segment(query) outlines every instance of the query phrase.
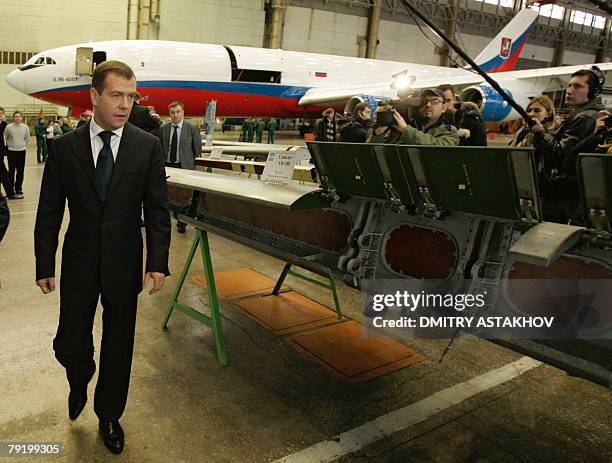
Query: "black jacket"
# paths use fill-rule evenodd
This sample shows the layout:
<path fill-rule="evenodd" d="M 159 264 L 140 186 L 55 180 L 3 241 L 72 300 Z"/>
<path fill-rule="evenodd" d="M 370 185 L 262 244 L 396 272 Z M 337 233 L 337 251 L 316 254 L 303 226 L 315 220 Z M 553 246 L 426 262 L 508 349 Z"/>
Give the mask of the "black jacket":
<path fill-rule="evenodd" d="M 124 128 L 108 191 L 106 202 L 102 202 L 98 193 L 88 123 L 54 140 L 55 150 L 49 156 L 44 170 L 35 227 L 36 280 L 55 276 L 55 257 L 66 200 L 68 204 L 70 219 L 63 246 L 60 290 L 63 303 L 77 304 L 99 268 L 102 292 L 111 303 L 119 303 L 131 298 L 142 290 L 143 274 L 142 270 L 143 246 L 140 223 L 142 207 L 146 226 L 146 271 L 168 274 L 168 255 L 170 239 L 170 217 L 168 208 L 165 170 L 159 142 L 155 137 L 127 123 Z"/>
<path fill-rule="evenodd" d="M 8 125 L 6 121 L 1 121 L 0 124 L 0 156 L 5 154 L 7 153 L 7 149 L 4 140 L 4 136 L 3 138 L 4 131 L 7 126 Z"/>
<path fill-rule="evenodd" d="M 461 128 L 470 130 L 470 136 L 466 138 L 462 138 L 460 145 L 463 146 L 487 146 L 487 142 L 486 125 L 475 103 L 465 102 L 460 109 L 455 112 L 455 126 L 459 129 Z"/>
<path fill-rule="evenodd" d="M 10 217 L 8 205 L 6 197 L 5 197 L 0 194 L 0 241 L 2 241 L 9 224 Z"/>
<path fill-rule="evenodd" d="M 148 132 L 150 132 L 155 129 L 160 125 L 158 120 L 151 115 L 147 107 L 140 105 L 135 103 L 132 108 L 129 119 L 129 122 L 139 128 Z"/>
<path fill-rule="evenodd" d="M 487 142 L 486 125 L 480 113 L 476 104 L 471 102 L 464 102 L 458 110 L 453 113 L 447 110 L 441 118 L 445 124 L 454 126 L 458 129 L 468 129 L 470 132 L 470 137 L 465 138 L 461 138 L 460 146 L 487 146 Z"/>
<path fill-rule="evenodd" d="M 598 97 L 576 108 L 570 112 L 561 126 L 552 134 L 546 132 L 534 134 L 534 147 L 545 156 L 546 165 L 551 169 L 550 175 L 555 185 L 552 192 L 559 197 L 565 197 L 578 198 L 576 166 L 578 152 L 584 151 L 584 147 L 581 148 L 582 142 L 595 132 L 596 120 L 599 115 L 599 111 L 605 109 Z"/>
<path fill-rule="evenodd" d="M 372 125 L 371 121 L 358 118 L 352 118 L 340 129 L 339 136 L 339 141 L 344 142 L 365 143 L 368 137 L 369 131 Z"/>

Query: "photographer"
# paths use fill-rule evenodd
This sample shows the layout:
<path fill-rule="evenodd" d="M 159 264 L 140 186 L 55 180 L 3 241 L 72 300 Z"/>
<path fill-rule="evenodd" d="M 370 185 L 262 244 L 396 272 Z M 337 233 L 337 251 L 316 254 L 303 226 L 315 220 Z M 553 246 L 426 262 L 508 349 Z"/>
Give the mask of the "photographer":
<path fill-rule="evenodd" d="M 442 115 L 447 109 L 442 92 L 437 89 L 426 89 L 421 92 L 418 108 L 412 107 L 404 109 L 401 102 L 394 104 L 400 108 L 379 107 L 376 112 L 376 124 L 368 143 L 377 143 L 446 146 L 458 146 L 460 142 L 455 126 L 445 124 L 441 118 Z M 412 112 L 415 112 L 417 117 L 415 122 Z"/>
<path fill-rule="evenodd" d="M 371 109 L 370 105 L 362 101 L 361 103 L 357 104 L 352 115 L 346 123 L 341 127 L 338 138 L 338 141 L 345 142 L 364 143 L 367 139 L 369 131 L 372 125 L 371 118 Z"/>
<path fill-rule="evenodd" d="M 458 134 L 461 139 L 460 146 L 487 146 L 486 126 L 478 107 L 474 102 L 459 102 L 451 85 L 445 84 L 437 87 L 443 94 L 447 109 L 443 116 L 444 122 L 449 125 L 454 125 L 458 130 Z"/>
<path fill-rule="evenodd" d="M 596 127 L 594 133 L 576 145 L 576 151 L 579 153 L 612 153 L 612 117 L 610 117 L 612 110 L 601 110 L 596 121 Z"/>
<path fill-rule="evenodd" d="M 605 77 L 599 68 L 594 66 L 590 69 L 582 69 L 572 74 L 565 95 L 565 102 L 571 109 L 565 120 L 554 134 L 548 133 L 542 123 L 536 120 L 531 130 L 533 132 L 534 146 L 546 155 L 545 164 L 549 170 L 549 186 L 543 193 L 543 211 L 545 220 L 560 223 L 580 223 L 581 212 L 579 206 L 578 182 L 576 168 L 577 153 L 585 151 L 584 140 L 591 136 L 595 132 L 597 119 L 600 118 L 600 111 L 604 109 L 599 94 L 605 82 Z"/>

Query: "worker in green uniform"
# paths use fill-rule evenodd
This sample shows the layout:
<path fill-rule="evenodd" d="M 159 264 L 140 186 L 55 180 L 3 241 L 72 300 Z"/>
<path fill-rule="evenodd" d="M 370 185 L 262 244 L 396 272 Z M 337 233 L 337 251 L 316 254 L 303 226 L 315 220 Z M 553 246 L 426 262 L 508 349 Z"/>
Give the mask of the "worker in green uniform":
<path fill-rule="evenodd" d="M 35 132 L 37 147 L 37 163 L 46 162 L 48 152 L 47 151 L 46 135 L 47 125 L 44 117 L 39 117 L 38 123 L 35 127 Z"/>
<path fill-rule="evenodd" d="M 239 140 L 241 142 L 246 142 L 247 140 L 247 118 L 243 119 L 241 126 L 242 128 L 241 134 Z"/>
<path fill-rule="evenodd" d="M 268 134 L 267 143 L 270 144 L 274 144 L 275 142 L 275 133 L 277 126 L 277 122 L 275 118 L 270 118 L 268 121 L 267 126 Z"/>
<path fill-rule="evenodd" d="M 257 120 L 256 118 L 255 128 L 256 142 L 258 143 L 262 143 L 263 132 L 266 124 L 262 118 L 258 118 Z"/>
<path fill-rule="evenodd" d="M 255 121 L 251 118 L 247 118 L 244 123 L 247 125 L 247 139 L 244 141 L 251 143 L 253 142 L 255 125 Z"/>

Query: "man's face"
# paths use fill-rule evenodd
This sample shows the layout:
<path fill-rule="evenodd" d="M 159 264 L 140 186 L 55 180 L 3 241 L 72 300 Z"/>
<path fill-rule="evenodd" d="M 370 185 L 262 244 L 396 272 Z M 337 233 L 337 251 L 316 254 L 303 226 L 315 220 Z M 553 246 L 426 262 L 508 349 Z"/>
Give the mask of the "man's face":
<path fill-rule="evenodd" d="M 447 109 L 447 105 L 443 102 L 442 98 L 438 96 L 429 95 L 425 97 L 426 104 L 420 108 L 420 116 L 425 119 L 428 124 L 436 122 Z"/>
<path fill-rule="evenodd" d="M 359 114 L 362 120 L 370 120 L 371 118 L 371 108 L 369 107 L 367 107 L 363 109 Z"/>
<path fill-rule="evenodd" d="M 456 110 L 454 107 L 455 100 L 455 96 L 453 92 L 449 90 L 446 90 L 442 92 L 444 96 L 445 104 L 447 105 L 447 109 L 451 112 L 455 114 Z"/>
<path fill-rule="evenodd" d="M 577 106 L 581 105 L 585 103 L 589 100 L 588 96 L 589 90 L 588 80 L 588 76 L 575 76 L 571 78 L 566 91 L 565 102 L 570 106 Z"/>
<path fill-rule="evenodd" d="M 128 119 L 130 114 L 136 92 L 136 82 L 133 78 L 129 80 L 119 75 L 112 73 L 106 75 L 104 90 L 100 93 L 93 87 L 90 92 L 92 104 L 94 107 L 94 115 L 96 123 L 105 130 L 116 130 L 124 126 Z"/>
<path fill-rule="evenodd" d="M 13 115 L 13 122 L 18 124 L 22 122 L 23 118 L 21 114 L 17 113 Z"/>
<path fill-rule="evenodd" d="M 5 111 L 1 110 L 0 111 L 0 121 L 4 121 L 5 119 Z"/>
<path fill-rule="evenodd" d="M 179 105 L 170 108 L 169 113 L 171 120 L 172 123 L 176 125 L 176 124 L 180 124 L 184 117 L 184 112 L 183 108 Z"/>

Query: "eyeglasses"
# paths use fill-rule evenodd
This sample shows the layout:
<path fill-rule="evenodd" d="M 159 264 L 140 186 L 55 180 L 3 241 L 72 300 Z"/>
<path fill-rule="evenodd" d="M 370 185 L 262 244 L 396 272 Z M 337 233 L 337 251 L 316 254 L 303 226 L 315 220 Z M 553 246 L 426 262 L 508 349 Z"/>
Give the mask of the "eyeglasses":
<path fill-rule="evenodd" d="M 432 105 L 432 106 L 443 103 L 443 102 L 444 101 L 439 98 L 427 98 L 425 101 L 425 105 L 429 104 L 428 103 Z"/>

